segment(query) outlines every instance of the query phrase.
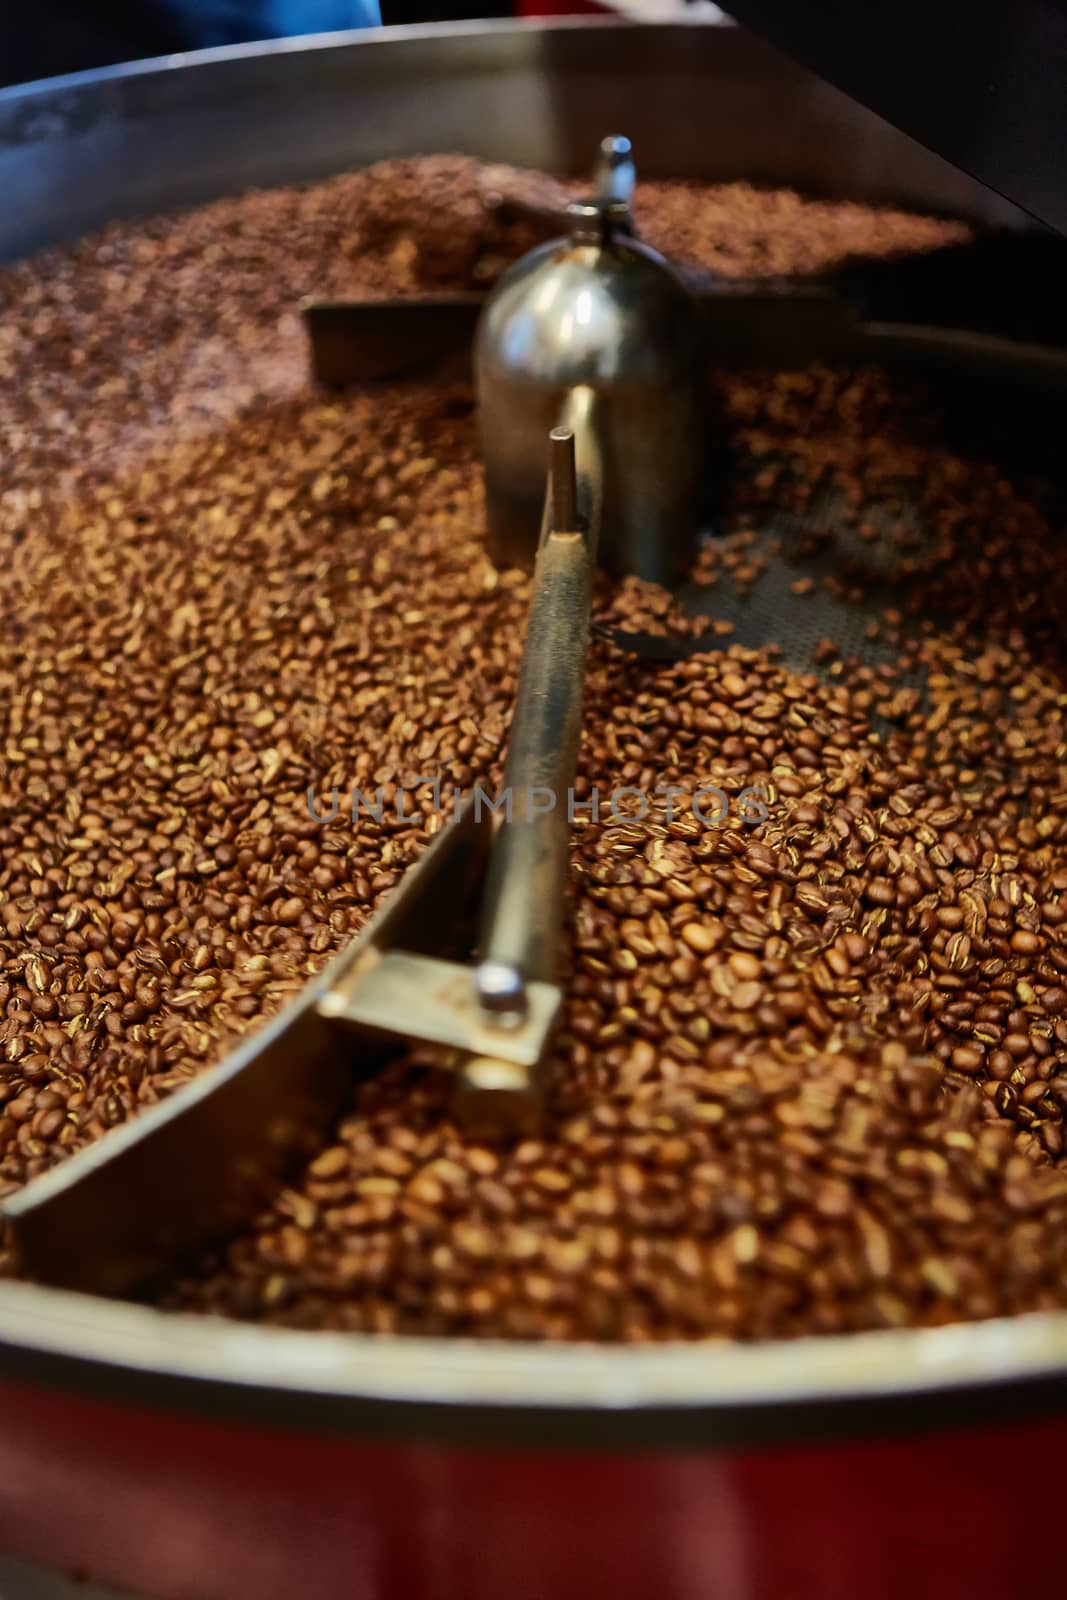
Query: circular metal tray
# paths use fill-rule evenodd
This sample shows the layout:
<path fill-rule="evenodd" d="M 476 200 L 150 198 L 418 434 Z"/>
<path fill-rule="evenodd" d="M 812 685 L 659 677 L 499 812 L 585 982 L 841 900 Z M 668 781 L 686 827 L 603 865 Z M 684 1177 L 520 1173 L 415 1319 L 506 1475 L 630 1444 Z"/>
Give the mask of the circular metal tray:
<path fill-rule="evenodd" d="M 16 257 L 117 218 L 184 207 L 245 188 L 316 178 L 387 156 L 449 150 L 564 172 L 582 172 L 604 128 L 624 124 L 641 151 L 643 173 L 784 183 L 805 190 L 1011 223 L 1017 212 L 870 114 L 730 26 L 645 27 L 604 23 L 427 27 L 229 50 L 89 74 L 0 93 L 0 256 Z M 602 1348 L 368 1338 L 263 1330 L 9 1283 L 0 1285 L 0 1378 L 121 1400 L 353 1433 L 412 1432 L 524 1442 L 744 1442 L 1045 1411 L 1067 1391 L 1067 1313 L 918 1332 L 878 1333 L 754 1346 L 708 1345 Z"/>

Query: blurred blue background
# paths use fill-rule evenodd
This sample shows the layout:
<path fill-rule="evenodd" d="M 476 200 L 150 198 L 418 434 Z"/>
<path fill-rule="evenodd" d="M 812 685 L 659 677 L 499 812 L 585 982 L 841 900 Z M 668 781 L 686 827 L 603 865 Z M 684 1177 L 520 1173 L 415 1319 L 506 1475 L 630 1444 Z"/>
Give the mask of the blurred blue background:
<path fill-rule="evenodd" d="M 381 21 L 380 0 L 38 0 L 31 6 L 0 1 L 0 83 L 7 84 L 151 56 L 288 35 L 375 26 Z M 418 13 L 430 21 L 433 17 L 465 14 L 457 1 L 429 2 Z M 408 5 L 387 21 L 413 20 Z"/>
<path fill-rule="evenodd" d="M 346 29 L 378 24 L 381 20 L 379 0 L 164 0 L 161 9 L 172 12 L 180 25 L 197 38 L 197 48 L 272 37 Z"/>

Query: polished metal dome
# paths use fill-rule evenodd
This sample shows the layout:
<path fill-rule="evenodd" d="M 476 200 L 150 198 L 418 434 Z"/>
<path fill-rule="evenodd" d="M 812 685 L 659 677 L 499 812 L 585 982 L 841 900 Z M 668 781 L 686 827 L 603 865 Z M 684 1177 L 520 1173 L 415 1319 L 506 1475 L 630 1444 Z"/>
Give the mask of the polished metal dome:
<path fill-rule="evenodd" d="M 476 343 L 476 370 L 491 549 L 500 564 L 530 564 L 538 541 L 546 475 L 545 438 L 558 419 L 569 391 L 580 384 L 592 388 L 602 401 L 605 478 L 600 560 L 610 570 L 667 583 L 683 574 L 698 531 L 706 446 L 703 364 L 698 310 L 692 296 L 665 258 L 633 238 L 626 189 L 633 185 L 628 140 L 605 140 L 597 200 L 570 207 L 571 235 L 539 247 L 518 261 L 496 287 L 482 316 Z"/>

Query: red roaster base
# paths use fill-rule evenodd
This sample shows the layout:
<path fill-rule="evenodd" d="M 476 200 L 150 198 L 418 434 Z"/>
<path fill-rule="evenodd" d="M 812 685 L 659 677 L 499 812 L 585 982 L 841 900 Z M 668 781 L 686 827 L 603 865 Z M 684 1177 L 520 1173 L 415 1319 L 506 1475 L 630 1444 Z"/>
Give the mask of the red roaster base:
<path fill-rule="evenodd" d="M 588 0 L 517 0 L 515 7 L 515 14 L 520 17 L 565 17 L 569 16 L 610 14 L 613 8 L 592 3 Z"/>
<path fill-rule="evenodd" d="M 586 1600 L 593 1594 L 620 1600 L 917 1600 L 949 1596 L 988 1600 L 1061 1591 L 1050 1562 L 1048 1485 L 1056 1484 L 1067 1450 L 1067 1420 L 913 1437 L 722 1453 L 513 1452 L 415 1443 L 369 1443 L 135 1409 L 3 1384 L 0 1393 L 0 1546 L 26 1559 L 166 1600 L 337 1600 L 501 1600 Z"/>

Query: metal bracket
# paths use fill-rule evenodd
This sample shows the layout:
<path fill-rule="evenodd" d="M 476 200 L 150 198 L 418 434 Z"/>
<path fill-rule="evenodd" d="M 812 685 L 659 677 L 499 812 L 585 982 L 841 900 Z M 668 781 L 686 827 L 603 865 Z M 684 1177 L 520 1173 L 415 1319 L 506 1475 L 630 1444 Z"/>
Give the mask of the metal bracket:
<path fill-rule="evenodd" d="M 368 964 L 363 964 L 319 1001 L 319 1013 L 325 1020 L 383 1037 L 406 1038 L 475 1056 L 493 1057 L 517 1066 L 533 1068 L 542 1060 L 562 1001 L 558 986 L 541 982 L 526 983 L 527 1009 L 521 1019 L 492 1021 L 479 1001 L 472 967 L 402 950 L 388 950 Z"/>

